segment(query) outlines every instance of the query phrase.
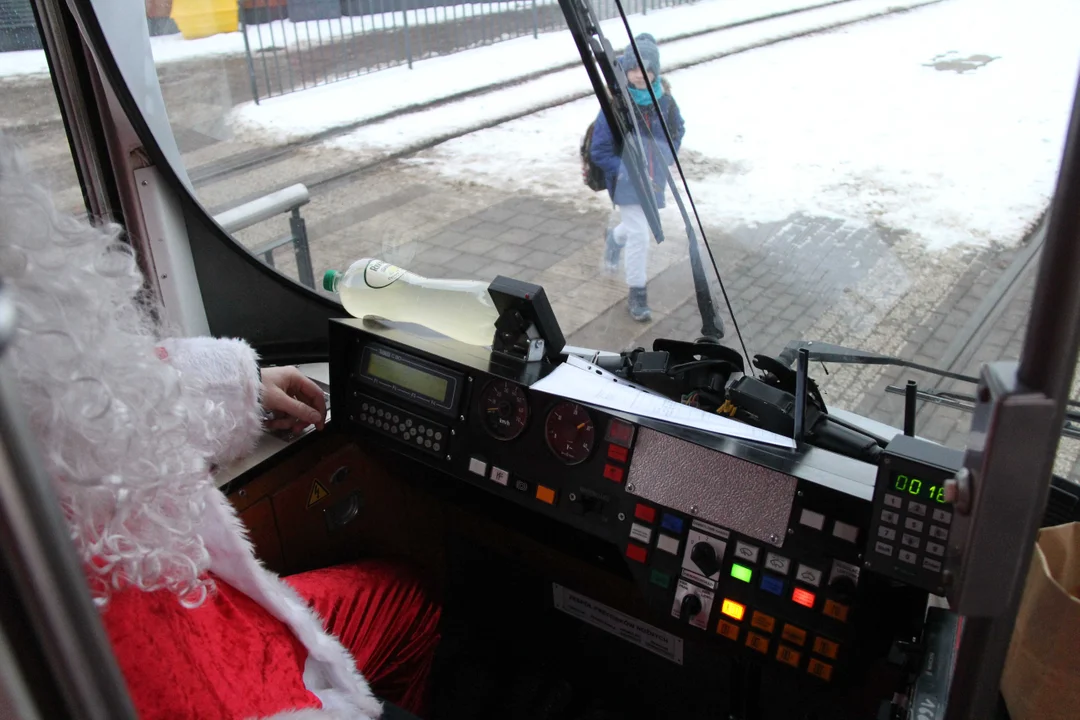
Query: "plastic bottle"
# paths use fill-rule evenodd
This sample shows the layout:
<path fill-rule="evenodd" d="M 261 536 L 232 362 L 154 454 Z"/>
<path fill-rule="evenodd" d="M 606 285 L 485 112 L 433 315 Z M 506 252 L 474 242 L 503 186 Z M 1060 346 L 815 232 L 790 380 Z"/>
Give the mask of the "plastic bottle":
<path fill-rule="evenodd" d="M 451 280 L 426 278 L 380 260 L 365 258 L 355 261 L 346 271 L 327 270 L 323 279 L 323 289 L 338 293 L 345 309 L 356 318 L 372 315 L 394 321 L 416 323 L 465 343 L 480 346 L 491 346 L 495 332 L 494 324 L 498 314 L 488 293 L 488 283 L 472 280 Z"/>

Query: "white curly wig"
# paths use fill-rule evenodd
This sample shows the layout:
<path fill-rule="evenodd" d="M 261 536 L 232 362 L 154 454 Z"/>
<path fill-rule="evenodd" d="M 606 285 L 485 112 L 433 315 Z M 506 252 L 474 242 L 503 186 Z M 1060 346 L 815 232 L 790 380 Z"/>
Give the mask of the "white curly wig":
<path fill-rule="evenodd" d="M 206 434 L 210 415 L 222 409 L 182 389 L 179 373 L 156 355 L 157 331 L 147 306 L 134 301 L 144 284 L 133 254 L 116 225 L 97 227 L 58 212 L 46 191 L 32 181 L 9 140 L 0 133 L 0 275 L 13 293 L 18 313 L 18 333 L 10 353 L 25 406 L 70 527 L 71 536 L 85 565 L 96 602 L 105 606 L 112 592 L 130 584 L 144 590 L 169 589 L 188 607 L 200 605 L 213 585 L 206 575 L 211 559 L 196 527 L 213 487 L 206 456 L 188 442 L 193 435 Z"/>

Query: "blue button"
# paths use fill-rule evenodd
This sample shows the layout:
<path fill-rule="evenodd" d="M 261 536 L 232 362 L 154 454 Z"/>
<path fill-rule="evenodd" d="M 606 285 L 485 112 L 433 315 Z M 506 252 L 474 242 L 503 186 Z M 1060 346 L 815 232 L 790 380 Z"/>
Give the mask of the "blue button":
<path fill-rule="evenodd" d="M 683 520 L 676 516 L 664 513 L 663 515 L 661 524 L 663 528 L 677 534 L 681 533 L 683 529 Z"/>
<path fill-rule="evenodd" d="M 766 591 L 778 596 L 782 596 L 784 588 L 784 582 L 782 579 L 766 574 L 761 578 L 761 588 Z"/>

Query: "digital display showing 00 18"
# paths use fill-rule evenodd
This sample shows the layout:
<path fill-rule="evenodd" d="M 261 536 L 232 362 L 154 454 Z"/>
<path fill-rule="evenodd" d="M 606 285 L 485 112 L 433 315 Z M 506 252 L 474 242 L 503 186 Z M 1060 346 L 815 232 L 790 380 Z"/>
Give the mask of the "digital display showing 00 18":
<path fill-rule="evenodd" d="M 893 491 L 917 497 L 929 501 L 945 504 L 944 491 L 944 480 L 933 484 L 924 481 L 909 474 L 895 473 L 891 486 Z"/>

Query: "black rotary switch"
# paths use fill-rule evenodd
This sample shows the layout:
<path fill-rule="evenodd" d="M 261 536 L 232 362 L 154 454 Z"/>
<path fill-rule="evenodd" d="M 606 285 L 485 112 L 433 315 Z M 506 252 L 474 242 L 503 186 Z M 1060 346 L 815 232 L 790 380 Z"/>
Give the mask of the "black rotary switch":
<path fill-rule="evenodd" d="M 695 594 L 686 594 L 681 601 L 680 615 L 680 619 L 688 621 L 698 614 L 702 609 L 702 603 L 699 597 Z"/>
<path fill-rule="evenodd" d="M 857 587 L 855 582 L 852 578 L 845 575 L 838 575 L 832 579 L 829 584 L 829 588 L 832 594 L 839 599 L 849 601 L 853 599 L 856 593 Z"/>
<path fill-rule="evenodd" d="M 720 563 L 716 555 L 715 549 L 707 542 L 698 542 L 693 547 L 691 551 L 691 559 L 698 567 L 704 575 L 709 576 L 717 573 L 720 569 Z"/>

